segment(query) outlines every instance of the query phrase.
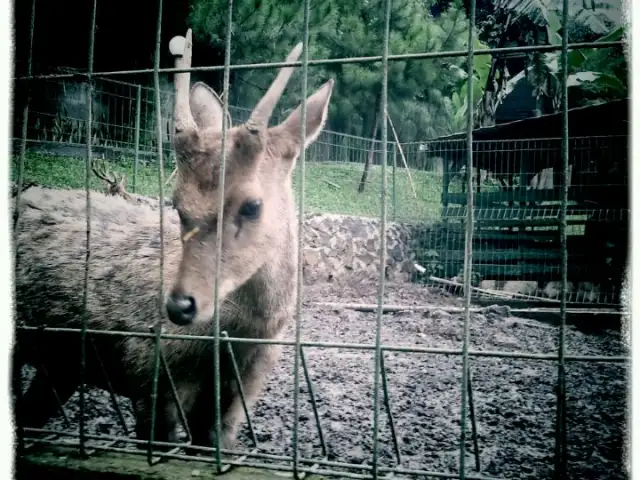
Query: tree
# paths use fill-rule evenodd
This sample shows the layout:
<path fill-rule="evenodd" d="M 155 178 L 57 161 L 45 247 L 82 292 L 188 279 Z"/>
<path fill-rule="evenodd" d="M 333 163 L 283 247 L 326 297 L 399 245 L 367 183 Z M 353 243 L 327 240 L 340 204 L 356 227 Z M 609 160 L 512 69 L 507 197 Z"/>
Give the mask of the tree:
<path fill-rule="evenodd" d="M 451 133 L 452 125 L 446 103 L 458 74 L 450 67 L 464 64 L 464 58 L 389 63 L 388 109 L 396 119 L 396 129 L 405 142 Z M 321 0 L 313 5 L 310 21 L 310 58 L 360 57 L 380 55 L 382 51 L 384 26 L 384 2 L 380 0 L 356 1 Z M 232 51 L 233 63 L 253 63 L 282 60 L 293 44 L 300 41 L 303 22 L 303 5 L 296 1 L 256 0 L 234 1 Z M 330 76 L 337 80 L 330 107 L 328 129 L 365 137 L 372 137 L 377 105 L 381 94 L 381 64 L 377 63 L 331 64 L 309 68 L 309 89 L 313 89 Z M 421 0 L 395 0 L 392 7 L 389 47 L 392 54 L 462 49 L 467 27 L 461 5 L 454 4 L 436 20 Z M 189 21 L 196 37 L 206 38 L 211 48 L 224 52 L 226 29 L 226 0 L 193 0 Z M 273 77 L 273 70 L 232 70 L 230 102 L 249 108 L 262 95 Z M 301 99 L 299 84 L 302 72 L 298 69 L 285 96 L 279 106 L 284 111 L 294 107 Z M 223 76 L 219 75 L 217 89 Z"/>
<path fill-rule="evenodd" d="M 231 54 L 232 63 L 257 63 L 281 61 L 296 43 L 302 40 L 303 5 L 300 1 L 284 0 L 241 0 L 233 3 Z M 195 37 L 207 39 L 209 46 L 220 53 L 220 58 L 224 58 L 227 28 L 226 22 L 228 1 L 224 0 L 193 0 L 187 23 L 193 28 Z M 255 69 L 255 70 L 232 70 L 230 77 L 231 92 L 230 103 L 250 108 L 260 99 L 272 81 L 276 70 Z M 314 7 L 311 12 L 310 29 L 310 57 L 320 58 L 324 53 L 322 46 L 313 40 L 321 30 L 334 22 L 334 9 L 332 0 L 321 0 L 314 3 Z M 293 108 L 302 100 L 300 89 L 290 87 L 278 106 L 282 109 Z M 309 82 L 309 92 L 325 80 L 318 69 L 310 69 Z M 296 71 L 290 85 L 295 85 L 301 72 Z M 221 90 L 223 74 L 219 74 L 217 87 Z"/>
<path fill-rule="evenodd" d="M 406 141 L 422 140 L 427 137 L 450 133 L 448 122 L 441 119 L 445 114 L 445 101 L 457 76 L 450 66 L 463 64 L 464 58 L 390 62 L 388 73 L 388 106 L 390 115 L 397 119 L 398 134 Z M 447 12 L 437 21 L 430 16 L 423 3 L 415 0 L 398 0 L 393 3 L 390 24 L 389 50 L 391 54 L 400 54 L 430 51 L 454 50 L 461 48 L 466 29 L 464 14 L 454 7 Z M 357 135 L 368 136 L 373 129 L 381 86 L 381 64 L 337 64 L 331 71 L 337 78 L 338 98 L 332 102 L 332 118 L 336 119 L 332 126 L 338 130 Z M 330 57 L 374 56 L 382 53 L 384 24 L 384 1 L 374 0 L 370 2 L 343 2 L 338 9 L 338 20 L 333 34 L 325 36 L 322 40 L 328 46 Z"/>

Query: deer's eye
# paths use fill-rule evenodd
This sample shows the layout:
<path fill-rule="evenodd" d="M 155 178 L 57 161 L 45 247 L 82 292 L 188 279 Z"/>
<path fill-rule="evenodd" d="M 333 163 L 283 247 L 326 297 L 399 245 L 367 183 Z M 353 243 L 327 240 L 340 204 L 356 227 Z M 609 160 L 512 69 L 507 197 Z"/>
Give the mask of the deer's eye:
<path fill-rule="evenodd" d="M 251 220 L 255 219 L 260 215 L 261 209 L 261 200 L 252 200 L 250 201 L 245 201 L 241 206 L 239 210 L 239 215 L 247 219 Z"/>

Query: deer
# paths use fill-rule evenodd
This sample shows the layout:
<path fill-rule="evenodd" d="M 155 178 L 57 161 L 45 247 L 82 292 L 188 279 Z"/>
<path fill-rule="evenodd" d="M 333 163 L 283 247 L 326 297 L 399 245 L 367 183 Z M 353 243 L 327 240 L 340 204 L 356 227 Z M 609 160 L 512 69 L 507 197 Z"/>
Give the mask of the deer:
<path fill-rule="evenodd" d="M 331 78 L 306 99 L 306 137 L 301 139 L 302 103 L 279 125 L 269 126 L 269 119 L 291 76 L 295 67 L 282 67 L 246 122 L 226 128 L 226 177 L 222 193 L 219 179 L 222 157 L 224 110 L 218 94 L 204 82 L 191 83 L 189 72 L 175 73 L 174 133 L 173 140 L 177 170 L 172 194 L 173 208 L 165 208 L 163 245 L 161 241 L 159 208 L 99 192 L 92 192 L 89 277 L 86 293 L 86 337 L 84 383 L 130 399 L 135 413 L 135 431 L 137 439 L 149 441 L 152 409 L 152 381 L 154 368 L 154 338 L 149 336 L 150 326 L 160 320 L 164 334 L 211 336 L 214 328 L 214 288 L 216 276 L 219 280 L 219 326 L 229 337 L 279 339 L 294 315 L 297 286 L 297 218 L 291 178 L 300 153 L 316 140 L 326 122 L 334 82 Z M 86 191 L 62 190 L 33 186 L 21 194 L 16 250 L 17 264 L 14 279 L 15 316 L 18 326 L 79 328 L 83 325 L 85 258 L 87 248 Z M 161 367 L 158 381 L 154 442 L 178 442 L 182 416 L 172 392 L 179 398 L 193 445 L 232 448 L 245 415 L 231 362 L 220 342 L 220 439 L 215 435 L 214 342 L 163 338 L 160 345 L 176 391 Z M 17 425 L 41 429 L 80 386 L 81 337 L 76 331 L 48 332 L 37 329 L 17 329 L 13 354 L 14 370 L 28 364 L 36 367 L 36 375 L 24 392 L 16 396 L 14 408 Z M 234 342 L 233 349 L 248 408 L 253 407 L 282 348 L 272 343 Z M 174 37 L 169 45 L 177 69 L 191 67 L 192 35 L 190 28 L 185 37 Z M 103 335 L 94 330 L 142 332 L 147 336 Z M 296 62 L 303 49 L 299 42 L 286 58 L 287 63 Z M 222 244 L 218 270 L 216 266 L 216 247 L 219 236 Z M 223 214 L 222 227 L 218 230 L 218 216 Z M 165 254 L 161 273 L 161 246 Z"/>
<path fill-rule="evenodd" d="M 126 174 L 118 174 L 109 170 L 107 166 L 103 154 L 100 162 L 96 159 L 92 159 L 91 165 L 91 169 L 95 176 L 106 183 L 105 194 L 108 195 L 119 195 L 130 201 L 134 199 L 126 190 Z"/>

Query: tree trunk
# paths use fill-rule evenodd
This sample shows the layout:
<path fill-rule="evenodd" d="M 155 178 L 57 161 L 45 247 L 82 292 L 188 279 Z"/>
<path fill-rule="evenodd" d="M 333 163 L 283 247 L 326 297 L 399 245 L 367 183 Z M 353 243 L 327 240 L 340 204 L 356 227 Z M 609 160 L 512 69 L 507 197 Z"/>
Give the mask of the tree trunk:
<path fill-rule="evenodd" d="M 372 135 L 371 148 L 368 156 L 365 162 L 363 173 L 357 190 L 360 194 L 364 191 L 370 167 L 372 163 L 373 159 L 375 144 L 379 122 L 380 122 L 380 111 L 379 107 L 376 111 L 375 120 Z M 376 106 L 377 104 L 380 102 L 376 102 Z"/>

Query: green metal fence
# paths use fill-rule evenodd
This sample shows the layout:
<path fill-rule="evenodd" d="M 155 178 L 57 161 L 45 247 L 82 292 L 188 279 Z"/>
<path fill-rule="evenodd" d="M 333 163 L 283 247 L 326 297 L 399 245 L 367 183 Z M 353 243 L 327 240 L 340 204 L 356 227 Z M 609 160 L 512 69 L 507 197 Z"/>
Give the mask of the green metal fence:
<path fill-rule="evenodd" d="M 229 337 L 220 328 L 218 307 L 216 311 L 213 336 L 170 335 L 162 333 L 163 302 L 159 302 L 159 319 L 149 333 L 89 330 L 85 314 L 82 329 L 44 328 L 48 332 L 80 332 L 82 346 L 81 371 L 84 375 L 86 358 L 92 348 L 92 338 L 104 335 L 116 337 L 136 336 L 154 338 L 154 413 L 151 426 L 151 439 L 155 428 L 155 403 L 159 375 L 162 370 L 171 378 L 160 344 L 161 339 L 173 339 L 191 342 L 214 342 L 215 383 L 219 392 L 219 355 L 222 347 L 233 357 L 232 343 L 273 343 L 294 347 L 293 428 L 292 442 L 294 454 L 290 456 L 261 453 L 257 447 L 251 451 L 224 451 L 234 459 L 223 459 L 219 444 L 213 449 L 200 448 L 208 457 L 192 457 L 180 452 L 188 444 L 167 444 L 139 441 L 126 437 L 95 436 L 87 434 L 85 424 L 87 386 L 82 378 L 79 401 L 80 417 L 79 433 L 20 429 L 19 445 L 60 442 L 63 437 L 78 438 L 74 443 L 85 456 L 99 450 L 132 453 L 131 444 L 145 445 L 149 465 L 163 458 L 189 458 L 214 464 L 219 473 L 234 465 L 247 465 L 290 471 L 299 476 L 305 473 L 316 473 L 351 478 L 379 478 L 388 474 L 450 478 L 488 479 L 493 477 L 468 474 L 465 455 L 468 439 L 467 418 L 471 415 L 475 455 L 478 463 L 470 357 L 481 357 L 542 360 L 556 363 L 558 372 L 556 413 L 554 471 L 555 478 L 566 478 L 566 370 L 568 362 L 629 362 L 626 356 L 567 355 L 565 340 L 567 308 L 569 170 L 570 144 L 568 132 L 567 55 L 570 49 L 612 47 L 619 42 L 568 45 L 568 28 L 563 28 L 562 47 L 540 46 L 483 50 L 481 54 L 545 51 L 561 51 L 562 76 L 564 83 L 562 99 L 563 121 L 560 135 L 562 168 L 558 222 L 562 249 L 559 261 L 562 278 L 558 306 L 545 311 L 559 313 L 560 323 L 556 354 L 471 350 L 470 345 L 471 314 L 480 310 L 472 305 L 472 267 L 474 263 L 474 232 L 477 190 L 473 175 L 465 175 L 463 220 L 464 238 L 463 278 L 464 306 L 444 309 L 464 314 L 462 344 L 456 348 L 413 347 L 384 344 L 381 336 L 384 313 L 401 310 L 433 311 L 435 306 L 386 305 L 386 233 L 389 222 L 388 169 L 397 163 L 393 150 L 380 148 L 380 266 L 376 304 L 356 305 L 343 302 L 340 307 L 376 312 L 375 340 L 369 343 L 301 341 L 301 331 L 304 291 L 302 271 L 303 234 L 303 214 L 305 210 L 305 169 L 310 154 L 303 149 L 298 161 L 299 249 L 297 278 L 298 290 L 295 319 L 295 341 L 281 341 Z M 385 356 L 388 352 L 454 356 L 461 356 L 460 399 L 459 465 L 457 474 L 403 468 L 389 400 Z M 356 465 L 328 459 L 322 429 L 315 406 L 313 383 L 305 363 L 305 349 L 312 348 L 371 350 L 374 354 L 373 407 L 372 450 L 371 465 Z M 224 66 L 160 69 L 162 8 L 163 0 L 159 0 L 154 68 L 135 71 L 93 72 L 93 51 L 97 0 L 93 1 L 87 73 L 32 76 L 30 57 L 28 73 L 19 79 L 32 85 L 39 81 L 81 76 L 87 79 L 89 99 L 97 79 L 125 76 L 136 73 L 153 73 L 158 174 L 158 191 L 160 198 L 164 198 L 165 182 L 165 151 L 159 73 L 224 70 L 224 90 L 229 91 L 229 70 L 241 68 L 277 68 L 289 65 L 285 63 L 246 65 L 231 65 L 231 30 L 226 31 L 226 53 Z M 310 0 L 306 0 L 304 6 L 303 58 L 291 65 L 301 66 L 304 74 L 301 98 L 307 98 L 307 72 L 310 65 L 376 62 L 381 64 L 382 108 L 386 115 L 388 99 L 388 69 L 390 61 L 467 56 L 468 78 L 473 77 L 475 27 L 475 0 L 470 2 L 468 51 L 434 52 L 394 55 L 389 52 L 389 28 L 392 0 L 385 0 L 385 31 L 384 46 L 380 56 L 336 59 L 309 59 L 308 52 Z M 302 458 L 298 450 L 300 396 L 299 373 L 302 369 L 312 402 L 324 458 Z M 84 276 L 84 300 L 86 312 L 88 282 L 91 265 L 91 162 L 93 155 L 93 129 L 95 120 L 88 101 L 85 139 L 86 143 L 85 184 L 87 207 L 87 244 Z M 396 466 L 382 468 L 378 454 L 382 403 L 391 426 L 396 453 Z M 16 206 L 20 200 L 23 181 L 29 110 L 28 102 L 22 112 L 23 124 L 17 184 Z M 474 171 L 473 108 L 469 108 L 467 115 L 468 124 L 463 152 L 466 172 Z M 217 439 L 221 436 L 219 393 L 215 403 Z M 382 122 L 381 145 L 389 144 L 388 122 Z M 87 446 L 89 441 L 98 438 L 110 441 L 106 446 Z M 306 106 L 303 102 L 301 136 L 305 137 Z M 467 105 L 474 105 L 473 88 L 467 88 Z M 563 0 L 563 25 L 567 24 L 568 0 Z M 31 42 L 33 35 L 36 1 L 32 0 Z M 225 156 L 223 152 L 220 184 L 225 181 Z M 216 260 L 219 266 L 222 239 L 218 237 Z M 165 214 L 164 203 L 160 202 L 159 214 L 162 226 Z M 229 0 L 227 24 L 231 24 L 233 3 Z M 219 305 L 219 287 L 216 281 L 215 304 Z M 163 249 L 158 272 L 162 276 L 164 255 Z M 224 99 L 225 115 L 230 109 L 226 95 Z M 139 140 L 140 127 L 137 121 L 135 136 Z M 158 450 L 159 446 L 170 446 L 169 452 Z M 163 233 L 160 229 L 160 246 L 164 248 Z M 159 298 L 163 298 L 164 286 L 161 281 Z M 223 139 L 229 126 L 223 121 Z M 15 208 L 14 226 L 20 219 Z M 218 215 L 218 229 L 222 224 L 222 215 Z"/>
<path fill-rule="evenodd" d="M 133 158 L 136 151 L 149 162 L 154 162 L 157 137 L 155 133 L 155 93 L 153 88 L 129 82 L 107 78 L 95 78 L 92 87 L 94 115 L 92 123 L 92 141 L 94 145 L 118 152 Z M 37 93 L 40 105 L 39 109 L 31 109 L 26 139 L 33 144 L 85 145 L 86 141 L 86 126 L 87 84 L 81 73 L 75 71 L 71 73 L 81 78 L 53 78 L 42 80 Z M 364 163 L 369 152 L 373 150 L 373 164 L 380 165 L 380 141 L 325 129 L 307 151 L 310 161 L 328 162 Z M 171 145 L 173 114 L 171 110 L 175 93 L 161 84 L 163 145 Z M 234 123 L 242 123 L 248 119 L 251 109 L 230 104 L 229 110 Z M 282 112 L 274 112 L 273 119 L 277 123 L 284 119 Z M 68 106 L 64 99 L 75 100 Z M 165 155 L 170 154 L 170 148 L 165 148 Z M 389 141 L 389 149 L 393 149 L 393 143 Z"/>

